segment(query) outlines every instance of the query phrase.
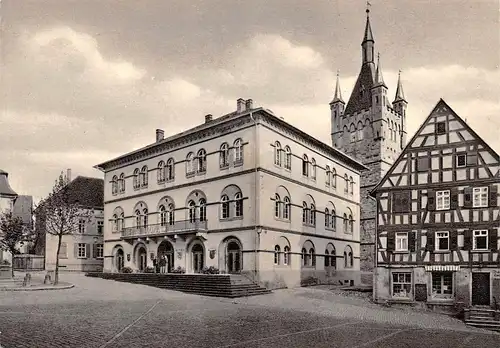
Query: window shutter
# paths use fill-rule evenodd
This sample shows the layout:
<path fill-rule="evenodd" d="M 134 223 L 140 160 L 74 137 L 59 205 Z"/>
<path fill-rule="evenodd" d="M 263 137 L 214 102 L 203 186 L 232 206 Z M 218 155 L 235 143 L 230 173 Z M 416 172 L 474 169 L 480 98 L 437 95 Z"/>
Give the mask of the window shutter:
<path fill-rule="evenodd" d="M 419 157 L 421 158 L 417 158 L 417 171 L 420 172 L 427 171 L 429 168 L 429 162 L 430 158 L 428 157 Z"/>
<path fill-rule="evenodd" d="M 471 208 L 473 199 L 472 194 L 473 190 L 472 187 L 466 187 L 464 190 L 464 207 L 467 208 Z"/>
<path fill-rule="evenodd" d="M 467 161 L 467 166 L 473 166 L 477 164 L 477 154 L 473 153 L 470 153 L 466 155 Z"/>
<path fill-rule="evenodd" d="M 93 244 L 93 249 L 92 258 L 95 258 L 93 259 L 97 258 L 97 244 Z"/>
<path fill-rule="evenodd" d="M 464 250 L 471 250 L 472 248 L 472 232 L 471 230 L 467 230 L 465 231 L 464 232 Z"/>
<path fill-rule="evenodd" d="M 455 231 L 450 231 L 450 250 L 458 250 L 458 231 L 454 230 Z"/>
<path fill-rule="evenodd" d="M 489 206 L 492 207 L 497 207 L 498 203 L 497 205 L 498 186 L 495 185 L 497 184 L 492 184 L 494 185 L 490 185 L 489 190 Z"/>
<path fill-rule="evenodd" d="M 452 188 L 450 191 L 450 208 L 453 209 L 457 209 L 458 207 L 458 189 L 456 188 Z"/>
<path fill-rule="evenodd" d="M 434 231 L 427 231 L 426 235 L 427 237 L 426 250 L 431 252 L 435 250 L 434 243 L 435 235 Z"/>
<path fill-rule="evenodd" d="M 436 194 L 435 190 L 433 190 L 429 189 L 427 193 L 427 210 L 432 211 L 434 211 L 436 208 Z"/>
<path fill-rule="evenodd" d="M 489 249 L 492 250 L 497 250 L 498 248 L 498 243 L 497 241 L 498 237 L 498 233 L 497 229 L 490 229 L 489 232 L 488 236 L 489 244 Z"/>
<path fill-rule="evenodd" d="M 394 232 L 388 232 L 387 237 L 387 251 L 394 251 L 395 249 L 395 236 Z"/>
<path fill-rule="evenodd" d="M 416 232 L 408 232 L 409 244 L 409 248 L 410 252 L 415 252 L 416 248 Z"/>
<path fill-rule="evenodd" d="M 74 257 L 77 258 L 78 256 L 78 243 L 74 243 Z"/>
<path fill-rule="evenodd" d="M 91 251 L 90 244 L 85 244 L 86 250 L 86 258 L 90 258 L 91 256 L 90 252 L 91 254 Z"/>

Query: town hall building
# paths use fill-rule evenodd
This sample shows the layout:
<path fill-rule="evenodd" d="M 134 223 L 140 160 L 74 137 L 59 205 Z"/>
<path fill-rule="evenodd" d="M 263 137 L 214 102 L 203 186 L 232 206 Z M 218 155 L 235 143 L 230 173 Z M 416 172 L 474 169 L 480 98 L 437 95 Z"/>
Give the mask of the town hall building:
<path fill-rule="evenodd" d="M 207 115 L 203 124 L 165 139 L 163 130 L 156 130 L 156 141 L 148 146 L 95 166 L 105 175 L 104 194 L 104 272 L 119 272 L 128 266 L 134 271 L 145 271 L 153 265 L 153 259 L 165 255 L 168 272 L 201 273 L 207 267 L 215 267 L 222 273 L 241 273 L 269 288 L 291 287 L 314 283 L 359 284 L 359 227 L 360 221 L 359 186 L 361 172 L 367 168 L 351 157 L 301 131 L 267 109 L 254 107 L 252 100 L 238 99 L 236 111 L 217 118 Z"/>
<path fill-rule="evenodd" d="M 362 282 L 371 285 L 374 265 L 376 220 L 376 206 L 369 193 L 382 178 L 406 145 L 407 138 L 406 125 L 406 114 L 407 106 L 400 75 L 398 81 L 394 101 L 390 102 L 388 94 L 388 88 L 384 81 L 379 55 L 375 64 L 375 55 L 374 38 L 371 27 L 368 8 L 363 40 L 361 45 L 362 61 L 360 72 L 347 104 L 342 99 L 338 76 L 334 97 L 330 103 L 331 115 L 331 133 L 333 146 L 364 164 L 370 170 L 361 172 L 360 187 L 360 201 L 361 205 L 360 228 L 360 265 Z"/>

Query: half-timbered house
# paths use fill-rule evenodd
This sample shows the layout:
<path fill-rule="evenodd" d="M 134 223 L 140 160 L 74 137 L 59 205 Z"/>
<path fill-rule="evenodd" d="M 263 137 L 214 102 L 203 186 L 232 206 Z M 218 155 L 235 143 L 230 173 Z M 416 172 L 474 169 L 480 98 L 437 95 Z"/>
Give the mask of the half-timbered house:
<path fill-rule="evenodd" d="M 439 305 L 452 306 L 460 303 L 464 306 L 493 304 L 495 298 L 500 301 L 500 260 L 498 235 L 500 223 L 499 207 L 500 165 L 499 155 L 491 148 L 441 99 L 387 173 L 371 193 L 377 202 L 377 223 L 376 272 L 374 280 L 374 297 L 377 302 L 424 302 L 429 306 Z"/>

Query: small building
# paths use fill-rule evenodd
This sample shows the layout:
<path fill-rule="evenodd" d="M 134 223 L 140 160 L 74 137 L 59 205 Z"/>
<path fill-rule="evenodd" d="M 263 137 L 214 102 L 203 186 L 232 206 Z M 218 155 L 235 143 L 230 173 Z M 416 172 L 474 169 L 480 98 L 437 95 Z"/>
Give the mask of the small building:
<path fill-rule="evenodd" d="M 383 301 L 410 303 L 422 302 L 430 306 L 441 306 L 448 307 L 459 304 L 464 306 L 491 305 L 495 299 L 500 302 L 500 260 L 498 235 L 500 224 L 499 204 L 500 168 L 500 159 L 497 153 L 492 149 L 441 99 L 381 181 L 371 193 L 377 204 L 377 257 L 374 287 L 374 298 L 378 303 Z"/>
<path fill-rule="evenodd" d="M 71 234 L 63 235 L 59 255 L 59 269 L 62 271 L 81 271 L 85 272 L 96 271 L 102 271 L 103 265 L 103 231 L 104 227 L 103 210 L 103 179 L 78 176 L 67 184 L 67 189 L 69 193 L 69 198 L 71 203 L 77 203 L 84 210 L 91 213 L 90 219 L 82 219 L 75 230 Z M 58 236 L 50 234 L 46 231 L 45 221 L 39 208 L 35 211 L 36 221 L 36 227 L 39 233 L 45 235 L 45 270 L 55 270 Z"/>
<path fill-rule="evenodd" d="M 10 186 L 8 179 L 8 173 L 0 169 L 0 213 L 4 213 L 13 212 L 15 202 L 18 195 Z M 10 252 L 4 251 L 0 249 L 0 263 L 4 260 L 12 264 L 12 256 Z"/>
<path fill-rule="evenodd" d="M 165 254 L 168 272 L 178 269 L 190 273 L 200 273 L 206 267 L 212 266 L 224 273 L 243 273 L 270 288 L 298 286 L 309 283 L 359 283 L 359 175 L 364 166 L 341 152 L 303 132 L 264 108 L 254 108 L 252 100 L 238 99 L 236 111 L 217 118 L 207 115 L 203 124 L 164 139 L 164 130 L 156 130 L 156 141 L 145 147 L 95 166 L 105 173 L 104 190 L 104 215 L 105 221 L 104 272 L 118 272 L 126 265 L 136 271 L 144 271 L 153 265 L 153 259 Z"/>

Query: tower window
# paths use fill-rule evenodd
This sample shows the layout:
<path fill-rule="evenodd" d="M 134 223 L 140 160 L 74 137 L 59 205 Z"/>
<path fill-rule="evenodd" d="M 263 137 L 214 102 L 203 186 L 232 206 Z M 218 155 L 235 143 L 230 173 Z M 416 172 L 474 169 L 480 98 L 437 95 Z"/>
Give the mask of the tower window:
<path fill-rule="evenodd" d="M 441 135 L 446 133 L 446 123 L 444 122 L 437 122 L 435 128 L 435 132 L 437 135 Z"/>
<path fill-rule="evenodd" d="M 377 106 L 379 103 L 379 96 L 377 96 L 375 97 L 376 103 Z"/>

